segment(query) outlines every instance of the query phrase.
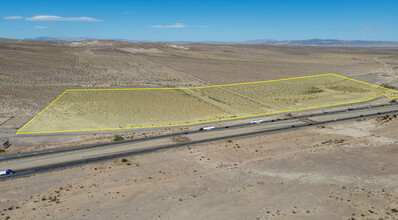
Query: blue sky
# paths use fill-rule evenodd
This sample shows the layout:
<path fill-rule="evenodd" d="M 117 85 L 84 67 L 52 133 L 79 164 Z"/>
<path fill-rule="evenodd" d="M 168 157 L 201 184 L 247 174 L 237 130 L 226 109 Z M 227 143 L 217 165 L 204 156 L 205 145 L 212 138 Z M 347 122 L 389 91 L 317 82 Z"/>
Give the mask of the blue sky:
<path fill-rule="evenodd" d="M 195 0 L 176 1 L 144 0 L 47 0 L 0 0 L 0 37 L 7 38 L 31 38 L 44 36 L 49 37 L 80 37 L 161 41 L 240 41 L 267 38 L 278 40 L 294 40 L 318 38 L 356 40 L 393 40 L 398 41 L 398 0 L 303 0 L 299 1 L 287 0 Z"/>

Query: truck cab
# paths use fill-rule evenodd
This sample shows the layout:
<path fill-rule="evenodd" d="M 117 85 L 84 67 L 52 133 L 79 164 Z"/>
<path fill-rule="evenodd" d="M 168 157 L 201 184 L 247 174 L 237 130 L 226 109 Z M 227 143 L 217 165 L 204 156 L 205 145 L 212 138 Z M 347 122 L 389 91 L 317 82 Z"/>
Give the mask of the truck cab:
<path fill-rule="evenodd" d="M 7 170 L 0 170 L 0 176 L 3 175 L 13 174 L 16 172 L 10 169 Z"/>

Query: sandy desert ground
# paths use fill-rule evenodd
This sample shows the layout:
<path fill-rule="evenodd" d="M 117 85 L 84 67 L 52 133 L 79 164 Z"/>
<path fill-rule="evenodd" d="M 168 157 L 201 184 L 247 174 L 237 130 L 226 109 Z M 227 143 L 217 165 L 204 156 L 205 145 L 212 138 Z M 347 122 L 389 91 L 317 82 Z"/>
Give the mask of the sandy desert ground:
<path fill-rule="evenodd" d="M 398 219 L 397 162 L 398 148 L 398 118 L 391 117 L 355 121 L 237 140 L 194 146 L 116 160 L 0 182 L 0 219 L 216 219 Z M 93 133 L 39 136 L 14 136 L 15 131 L 32 118 L 67 89 L 108 88 L 175 87 L 199 86 L 243 82 L 249 82 L 328 73 L 333 73 L 396 89 L 398 88 L 398 50 L 394 49 L 249 45 L 175 45 L 167 43 L 141 43 L 137 44 L 114 41 L 89 41 L 68 43 L 0 40 L 0 140 L 9 139 L 13 144 L 5 153 L 89 143 L 112 141 L 113 133 Z M 170 128 L 163 130 L 151 130 L 125 131 L 124 137 L 133 138 L 180 131 L 187 128 Z M 287 94 L 286 97 L 291 105 L 298 102 Z M 325 89 L 330 91 L 334 88 L 323 87 L 312 90 Z M 263 102 L 273 101 L 264 97 Z"/>
<path fill-rule="evenodd" d="M 323 47 L 274 46 L 260 45 L 189 45 L 177 46 L 166 43 L 143 43 L 137 44 L 114 41 L 104 41 L 67 43 L 0 40 L 0 115 L 8 117 L 8 115 L 33 117 L 52 101 L 67 89 L 84 88 L 117 88 L 198 86 L 210 84 L 220 84 L 258 81 L 328 73 L 334 73 L 380 85 L 385 84 L 392 87 L 397 87 L 398 50 L 390 49 L 343 48 Z"/>
<path fill-rule="evenodd" d="M 398 93 L 349 80 L 333 75 L 320 75 L 322 76 L 249 84 L 244 84 L 214 87 L 201 87 L 190 89 L 113 90 L 86 90 L 68 91 L 59 98 L 48 108 L 26 126 L 21 129 L 18 133 L 70 131 L 79 131 L 128 128 L 135 127 L 176 125 L 205 122 L 216 120 L 248 116 L 297 109 L 359 101 L 369 99 L 383 93 L 387 93 L 391 97 L 398 97 Z"/>
<path fill-rule="evenodd" d="M 389 117 L 336 124 L 238 140 L 232 140 L 199 146 L 195 146 L 121 159 L 99 164 L 93 164 L 45 174 L 1 182 L 0 216 L 4 219 L 51 219 L 221 219 L 398 219 L 397 162 L 398 118 Z"/>

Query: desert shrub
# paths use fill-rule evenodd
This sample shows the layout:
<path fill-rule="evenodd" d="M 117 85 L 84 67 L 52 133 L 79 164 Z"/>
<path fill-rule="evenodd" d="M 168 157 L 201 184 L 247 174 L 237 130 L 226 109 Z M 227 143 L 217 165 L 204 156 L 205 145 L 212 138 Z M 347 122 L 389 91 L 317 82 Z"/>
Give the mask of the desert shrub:
<path fill-rule="evenodd" d="M 370 90 L 356 86 L 337 85 L 331 85 L 333 86 L 329 86 L 326 88 L 340 92 L 353 92 L 360 93 L 367 92 Z"/>
<path fill-rule="evenodd" d="M 122 141 L 125 139 L 120 135 L 115 135 L 114 137 L 114 141 Z"/>
<path fill-rule="evenodd" d="M 382 85 L 381 83 L 381 87 L 387 88 L 390 89 L 398 89 L 398 88 L 392 85 L 387 83 L 383 83 Z"/>
<path fill-rule="evenodd" d="M 311 94 L 315 94 L 324 92 L 324 90 L 314 86 L 311 87 L 311 88 L 304 92 L 304 94 L 308 95 Z"/>

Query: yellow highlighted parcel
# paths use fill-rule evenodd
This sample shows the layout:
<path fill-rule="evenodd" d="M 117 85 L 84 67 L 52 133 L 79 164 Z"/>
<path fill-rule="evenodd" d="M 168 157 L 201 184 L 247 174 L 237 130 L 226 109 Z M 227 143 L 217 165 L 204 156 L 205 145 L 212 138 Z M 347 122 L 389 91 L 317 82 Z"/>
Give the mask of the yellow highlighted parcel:
<path fill-rule="evenodd" d="M 364 102 L 383 96 L 392 99 L 398 98 L 398 91 L 342 76 L 330 73 L 324 74 L 264 81 L 207 86 L 197 87 L 167 88 L 131 88 L 109 89 L 69 89 L 64 92 L 32 119 L 16 132 L 18 134 L 95 131 L 159 127 L 182 126 L 221 121 L 317 108 Z"/>

